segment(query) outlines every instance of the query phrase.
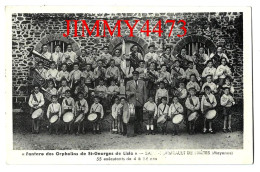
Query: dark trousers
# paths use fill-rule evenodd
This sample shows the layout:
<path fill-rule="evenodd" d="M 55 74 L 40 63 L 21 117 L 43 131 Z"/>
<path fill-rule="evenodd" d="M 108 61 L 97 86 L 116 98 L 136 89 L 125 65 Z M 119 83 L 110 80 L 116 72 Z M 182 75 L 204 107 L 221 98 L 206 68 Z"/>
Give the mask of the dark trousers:
<path fill-rule="evenodd" d="M 137 106 L 136 108 L 135 106 L 135 131 L 136 133 L 140 133 L 142 132 L 143 124 L 143 111 L 142 107 Z"/>

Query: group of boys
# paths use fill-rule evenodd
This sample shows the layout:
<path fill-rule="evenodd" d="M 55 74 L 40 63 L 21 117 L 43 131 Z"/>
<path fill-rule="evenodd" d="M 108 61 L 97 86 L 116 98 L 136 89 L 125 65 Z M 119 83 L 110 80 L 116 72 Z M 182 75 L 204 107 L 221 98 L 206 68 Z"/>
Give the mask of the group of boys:
<path fill-rule="evenodd" d="M 135 133 L 142 133 L 142 123 L 146 123 L 147 134 L 155 134 L 155 130 L 161 128 L 163 134 L 166 134 L 168 120 L 179 114 L 183 114 L 190 135 L 195 133 L 196 119 L 191 121 L 187 120 L 190 114 L 195 113 L 204 115 L 210 110 L 222 107 L 221 112 L 224 116 L 223 132 L 231 132 L 231 108 L 235 103 L 233 98 L 234 88 L 232 85 L 232 73 L 228 64 L 229 60 L 227 56 L 223 53 L 221 47 L 217 47 L 217 52 L 209 56 L 205 52 L 202 46 L 197 53 L 195 53 L 191 56 L 187 55 L 186 49 L 182 49 L 179 55 L 173 56 L 171 47 L 166 47 L 164 53 L 158 55 L 155 51 L 155 45 L 148 46 L 149 52 L 143 57 L 138 50 L 138 46 L 133 44 L 130 55 L 121 54 L 121 50 L 115 49 L 113 57 L 109 52 L 109 48 L 105 46 L 102 54 L 98 55 L 97 49 L 93 49 L 92 54 L 88 54 L 83 48 L 81 56 L 77 56 L 72 50 L 71 45 L 68 45 L 66 53 L 61 53 L 60 46 L 56 46 L 54 54 L 49 53 L 46 45 L 44 45 L 42 55 L 51 61 L 50 65 L 50 69 L 46 70 L 43 66 L 43 62 L 38 62 L 36 70 L 47 83 L 47 88 L 43 88 L 50 96 L 48 101 L 40 92 L 41 86 L 35 84 L 34 91 L 30 97 L 29 102 L 32 112 L 40 108 L 43 109 L 41 117 L 46 113 L 48 120 L 54 115 L 58 115 L 61 120 L 65 113 L 70 112 L 74 114 L 75 118 L 81 114 L 84 114 L 82 120 L 76 124 L 70 123 L 64 123 L 64 133 L 72 133 L 75 125 L 77 127 L 76 134 L 85 133 L 85 128 L 86 116 L 91 113 L 97 113 L 99 116 L 99 120 L 93 122 L 93 134 L 100 133 L 100 124 L 105 115 L 111 114 L 113 120 L 111 132 L 127 135 L 131 127 L 128 126 L 134 125 Z M 204 122 L 203 133 L 215 133 L 212 126 L 212 121 L 208 120 L 204 117 Z M 39 118 L 33 120 L 33 133 L 39 133 Z M 51 134 L 53 129 L 59 135 L 60 125 L 58 121 L 55 125 L 49 125 Z M 173 135 L 178 135 L 179 124 L 174 124 L 174 130 Z M 134 108 L 134 123 L 131 123 L 131 116 L 130 107 Z M 125 87 L 125 92 L 123 96 L 120 88 L 122 82 Z M 162 115 L 167 120 L 163 122 L 156 122 Z M 47 105 L 46 110 L 44 110 L 44 105 Z M 209 129 L 206 128 L 208 122 Z"/>

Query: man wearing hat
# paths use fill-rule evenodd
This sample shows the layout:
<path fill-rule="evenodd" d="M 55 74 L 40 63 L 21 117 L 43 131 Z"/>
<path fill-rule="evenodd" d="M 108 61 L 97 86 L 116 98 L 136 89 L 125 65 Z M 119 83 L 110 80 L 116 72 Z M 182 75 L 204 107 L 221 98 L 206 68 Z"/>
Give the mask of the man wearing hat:
<path fill-rule="evenodd" d="M 154 51 L 155 45 L 153 44 L 148 46 L 149 52 L 145 55 L 144 60 L 147 64 L 150 64 L 152 62 L 158 63 L 159 59 L 158 55 L 155 53 L 155 49 Z"/>
<path fill-rule="evenodd" d="M 126 87 L 126 94 L 128 98 L 129 102 L 129 103 L 133 103 L 135 107 L 136 123 L 136 132 L 139 133 L 141 132 L 142 128 L 143 114 L 142 110 L 143 106 L 146 101 L 147 97 L 147 92 L 145 82 L 141 80 L 138 80 L 139 76 L 139 72 L 135 71 L 133 73 L 133 80 L 127 82 Z"/>

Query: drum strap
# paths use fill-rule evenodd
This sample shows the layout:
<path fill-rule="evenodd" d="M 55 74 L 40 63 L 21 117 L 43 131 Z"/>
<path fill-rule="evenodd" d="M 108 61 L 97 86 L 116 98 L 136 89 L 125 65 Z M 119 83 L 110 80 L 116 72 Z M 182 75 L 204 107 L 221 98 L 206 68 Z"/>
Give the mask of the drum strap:
<path fill-rule="evenodd" d="M 189 99 L 191 105 L 195 106 L 193 101 L 191 97 Z"/>
<path fill-rule="evenodd" d="M 65 103 L 68 107 L 69 105 L 67 98 L 66 100 L 65 98 Z"/>
<path fill-rule="evenodd" d="M 178 108 L 177 109 L 174 103 L 173 104 L 173 105 L 175 109 L 175 111 L 179 113 Z"/>
<path fill-rule="evenodd" d="M 214 104 L 210 101 L 210 100 L 207 94 L 205 94 L 206 100 L 206 101 L 212 105 Z"/>
<path fill-rule="evenodd" d="M 162 111 L 163 114 L 166 107 L 166 103 Z"/>
<path fill-rule="evenodd" d="M 54 114 L 58 114 L 58 112 L 55 112 L 54 106 L 55 105 L 51 104 L 52 109 L 51 107 L 51 113 Z"/>
<path fill-rule="evenodd" d="M 179 75 L 181 75 L 180 71 L 180 67 L 178 71 L 175 67 L 171 68 Z"/>
<path fill-rule="evenodd" d="M 94 111 L 95 113 L 96 111 L 99 106 L 100 105 L 96 106 L 95 110 Z"/>
<path fill-rule="evenodd" d="M 35 94 L 36 93 L 32 94 L 34 101 L 39 102 Z"/>

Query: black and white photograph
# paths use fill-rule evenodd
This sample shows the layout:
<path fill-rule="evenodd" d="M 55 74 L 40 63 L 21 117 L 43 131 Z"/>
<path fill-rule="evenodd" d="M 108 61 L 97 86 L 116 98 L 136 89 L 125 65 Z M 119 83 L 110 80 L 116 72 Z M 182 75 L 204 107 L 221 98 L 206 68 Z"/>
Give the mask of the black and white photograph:
<path fill-rule="evenodd" d="M 103 12 L 77 12 L 73 13 L 49 12 L 11 12 L 12 72 L 12 108 L 11 112 L 12 120 L 12 149 L 17 151 L 36 150 L 60 150 L 68 152 L 73 150 L 94 151 L 107 151 L 126 150 L 130 151 L 139 150 L 193 150 L 198 154 L 209 155 L 213 153 L 202 150 L 212 150 L 243 151 L 245 147 L 245 136 L 252 133 L 251 129 L 245 129 L 245 120 L 252 120 L 252 113 L 245 114 L 245 106 L 250 106 L 251 101 L 245 99 L 245 84 L 251 84 L 252 75 L 244 72 L 245 68 L 245 57 L 245 38 L 245 10 L 238 10 L 223 8 L 204 10 L 175 12 L 168 9 L 163 12 Z M 25 156 L 31 154 L 25 151 Z"/>

